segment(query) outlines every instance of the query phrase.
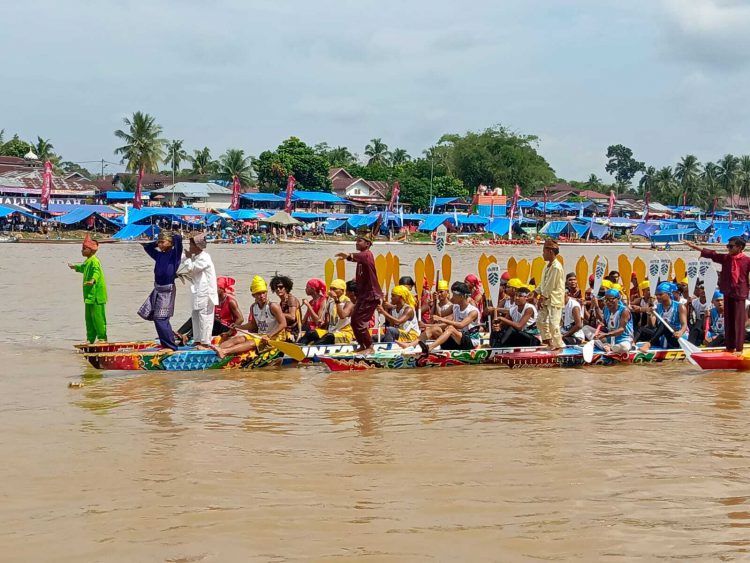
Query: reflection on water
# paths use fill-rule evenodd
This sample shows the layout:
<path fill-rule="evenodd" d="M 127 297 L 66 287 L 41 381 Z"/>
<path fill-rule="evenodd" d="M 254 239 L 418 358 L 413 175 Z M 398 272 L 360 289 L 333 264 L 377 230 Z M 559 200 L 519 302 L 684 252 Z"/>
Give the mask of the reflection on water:
<path fill-rule="evenodd" d="M 30 267 L 46 266 L 59 282 L 59 313 L 42 322 L 12 313 L 8 324 L 19 327 L 0 348 L 4 373 L 0 380 L 3 467 L 0 471 L 3 560 L 128 560 L 209 561 L 368 558 L 379 561 L 462 560 L 748 560 L 750 516 L 747 377 L 742 374 L 701 374 L 684 365 L 510 371 L 499 367 L 331 374 L 320 367 L 244 372 L 234 370 L 199 373 L 106 373 L 95 372 L 69 350 L 82 331 L 77 281 L 54 270 L 66 250 L 14 248 L 9 253 L 40 253 Z M 138 248 L 123 245 L 102 252 L 111 288 L 112 335 L 125 340 L 149 335 L 151 327 L 132 316 L 148 287 L 150 274 Z M 273 273 L 282 256 L 290 274 L 299 277 L 321 250 L 212 249 L 221 273 L 237 276 L 244 310 L 250 272 Z M 31 276 L 28 286 L 8 285 L 10 303 L 27 302 L 44 291 L 43 278 Z M 457 277 L 466 272 L 479 253 L 473 249 L 453 259 Z M 412 264 L 420 248 L 396 248 L 404 264 Z M 83 381 L 82 389 L 67 389 L 69 381 Z M 188 301 L 182 287 L 177 310 Z"/>

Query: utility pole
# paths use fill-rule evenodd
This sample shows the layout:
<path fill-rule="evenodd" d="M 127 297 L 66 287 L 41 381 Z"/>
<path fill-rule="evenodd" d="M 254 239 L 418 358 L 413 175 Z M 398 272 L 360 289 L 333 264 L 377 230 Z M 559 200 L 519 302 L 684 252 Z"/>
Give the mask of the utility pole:
<path fill-rule="evenodd" d="M 172 147 L 172 207 L 175 208 L 175 147 L 173 142 Z"/>
<path fill-rule="evenodd" d="M 104 178 L 104 164 L 105 162 L 103 158 L 101 160 L 101 177 Z"/>

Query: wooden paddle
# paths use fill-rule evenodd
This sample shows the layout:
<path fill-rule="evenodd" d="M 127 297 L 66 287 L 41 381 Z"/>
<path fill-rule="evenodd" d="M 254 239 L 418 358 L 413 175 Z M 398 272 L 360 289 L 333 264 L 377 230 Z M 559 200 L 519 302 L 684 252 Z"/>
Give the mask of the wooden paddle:
<path fill-rule="evenodd" d="M 450 282 L 452 271 L 452 260 L 450 255 L 446 254 L 441 261 L 441 265 L 442 279 L 446 280 L 450 286 Z"/>
<path fill-rule="evenodd" d="M 595 299 L 598 295 L 602 282 L 606 274 L 607 266 L 607 261 L 603 258 L 596 257 L 597 259 L 593 266 L 594 270 L 594 284 L 592 290 L 592 298 Z"/>
<path fill-rule="evenodd" d="M 543 270 L 546 264 L 542 257 L 536 257 L 532 262 L 530 272 L 530 278 L 533 278 L 536 285 L 539 285 L 541 282 L 541 278 Z"/>
<path fill-rule="evenodd" d="M 397 255 L 393 254 L 392 259 L 390 265 L 390 269 L 392 282 L 394 286 L 397 285 L 400 278 L 400 259 Z"/>
<path fill-rule="evenodd" d="M 291 342 L 276 340 L 269 340 L 268 344 L 273 347 L 276 348 L 286 355 L 297 361 L 301 361 L 305 359 L 306 355 L 303 349 L 299 346 Z M 234 328 L 237 332 L 245 334 L 253 338 L 256 342 L 260 342 L 263 337 L 260 335 L 237 328 Z"/>
<path fill-rule="evenodd" d="M 636 257 L 633 262 L 633 271 L 635 272 L 637 280 L 639 284 L 646 280 L 646 264 L 640 257 Z M 640 295 L 640 288 L 639 293 Z"/>
<path fill-rule="evenodd" d="M 632 266 L 630 261 L 626 255 L 622 254 L 618 257 L 618 268 L 620 275 L 623 288 L 622 292 L 628 303 L 630 299 L 630 292 L 632 285 Z"/>
<path fill-rule="evenodd" d="M 496 301 L 499 294 L 500 282 L 500 278 L 501 274 L 499 265 L 496 263 L 491 263 L 486 266 L 485 277 L 488 283 L 487 296 L 489 306 L 493 306 Z"/>
<path fill-rule="evenodd" d="M 414 269 L 417 298 L 418 303 L 421 303 L 421 296 L 423 287 L 423 283 L 419 283 L 417 280 L 424 280 L 425 272 L 425 265 L 423 259 L 419 258 L 415 263 Z"/>
<path fill-rule="evenodd" d="M 586 342 L 582 348 L 582 353 L 584 361 L 587 364 L 592 362 L 593 358 L 595 343 L 594 341 L 596 340 L 603 325 L 599 324 L 596 329 L 595 333 L 590 341 Z"/>
<path fill-rule="evenodd" d="M 588 263 L 585 257 L 581 256 L 578 260 L 576 264 L 575 270 L 579 288 L 581 289 L 582 300 L 585 296 L 585 292 L 588 282 Z"/>
<path fill-rule="evenodd" d="M 428 253 L 425 259 L 425 277 L 427 281 L 428 285 L 431 291 L 433 286 L 435 277 L 435 265 L 432 256 Z M 415 280 L 415 284 L 421 285 L 424 283 L 424 279 L 420 280 Z"/>
<path fill-rule="evenodd" d="M 651 294 L 654 295 L 657 286 L 659 282 L 659 278 L 660 264 L 659 258 L 655 256 L 655 257 L 649 260 L 648 267 L 648 278 Z"/>
<path fill-rule="evenodd" d="M 498 264 L 497 263 L 497 258 L 493 255 L 488 255 L 489 264 L 490 263 Z"/>
<path fill-rule="evenodd" d="M 529 277 L 530 271 L 530 265 L 526 259 L 523 259 L 517 263 L 516 276 L 523 284 L 528 284 Z"/>
<path fill-rule="evenodd" d="M 338 279 L 346 280 L 346 261 L 343 259 L 338 259 L 336 262 L 336 275 Z M 331 284 L 326 284 L 329 286 Z"/>
<path fill-rule="evenodd" d="M 695 295 L 696 287 L 698 279 L 699 263 L 699 259 L 693 259 L 688 262 L 687 265 L 688 289 L 690 298 L 691 298 Z"/>
<path fill-rule="evenodd" d="M 379 284 L 384 291 L 385 286 L 385 282 L 386 274 L 388 268 L 386 262 L 386 257 L 380 253 L 375 259 L 376 272 L 377 274 Z"/>
<path fill-rule="evenodd" d="M 509 278 L 517 278 L 517 262 L 515 258 L 516 257 L 512 257 L 508 259 L 507 266 L 507 271 L 509 275 Z"/>
<path fill-rule="evenodd" d="M 675 260 L 673 265 L 674 273 L 678 283 L 682 283 L 687 276 L 686 271 L 686 266 L 685 262 L 681 257 Z"/>
<path fill-rule="evenodd" d="M 444 276 L 445 268 L 444 268 L 447 246 L 447 228 L 442 224 L 436 231 L 436 245 L 437 259 L 440 264 L 440 268 L 434 280 L 436 286 L 440 278 L 440 271 L 442 271 Z"/>
<path fill-rule="evenodd" d="M 486 254 L 483 253 L 479 258 L 478 267 L 478 272 L 482 285 L 483 291 L 486 295 L 489 291 L 489 283 L 487 277 L 487 267 L 489 263 L 489 260 Z"/>
<path fill-rule="evenodd" d="M 659 262 L 659 279 L 660 283 L 670 281 L 671 261 L 669 258 L 662 258 Z"/>
<path fill-rule="evenodd" d="M 334 278 L 334 262 L 332 259 L 328 259 L 325 263 L 324 268 L 324 278 L 326 287 L 330 287 L 330 285 Z"/>
<path fill-rule="evenodd" d="M 560 262 L 560 264 L 564 266 L 564 259 L 562 255 L 560 254 L 558 254 L 556 258 L 556 260 Z"/>

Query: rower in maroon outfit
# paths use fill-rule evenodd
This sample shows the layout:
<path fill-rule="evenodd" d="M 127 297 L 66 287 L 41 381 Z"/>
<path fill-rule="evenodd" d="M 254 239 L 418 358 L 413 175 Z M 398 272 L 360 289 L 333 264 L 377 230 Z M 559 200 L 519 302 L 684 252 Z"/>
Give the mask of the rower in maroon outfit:
<path fill-rule="evenodd" d="M 377 306 L 382 302 L 383 294 L 377 276 L 374 257 L 370 250 L 372 239 L 369 234 L 358 234 L 356 241 L 356 253 L 338 253 L 336 257 L 357 263 L 355 280 L 357 288 L 357 297 L 351 317 L 351 323 L 354 335 L 359 345 L 358 353 L 365 354 L 373 353 L 372 342 L 372 337 L 369 330 L 369 324 Z"/>
<path fill-rule="evenodd" d="M 708 258 L 722 266 L 718 281 L 719 288 L 724 295 L 725 341 L 726 351 L 741 355 L 744 345 L 746 318 L 746 300 L 748 296 L 748 277 L 750 273 L 750 258 L 744 254 L 746 242 L 742 237 L 732 236 L 727 243 L 727 253 L 719 253 L 713 250 L 705 249 L 690 241 L 686 241 L 687 246 L 700 251 L 702 257 Z"/>

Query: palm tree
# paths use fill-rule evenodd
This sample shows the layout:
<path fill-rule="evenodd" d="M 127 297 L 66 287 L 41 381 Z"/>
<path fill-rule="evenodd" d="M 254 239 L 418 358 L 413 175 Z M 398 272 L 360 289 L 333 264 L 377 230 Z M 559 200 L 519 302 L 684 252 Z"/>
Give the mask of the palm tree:
<path fill-rule="evenodd" d="M 114 133 L 117 138 L 121 139 L 126 143 L 121 147 L 115 149 L 115 154 L 122 155 L 121 163 L 127 162 L 127 169 L 131 171 L 137 171 L 142 168 L 145 172 L 152 172 L 158 169 L 158 164 L 163 161 L 165 154 L 164 148 L 167 141 L 161 137 L 162 127 L 156 123 L 155 118 L 148 114 L 138 111 L 133 114 L 132 118 L 124 118 L 123 122 L 128 127 L 127 131 L 117 129 Z"/>
<path fill-rule="evenodd" d="M 726 154 L 722 159 L 717 162 L 718 167 L 717 174 L 717 179 L 720 186 L 730 198 L 730 207 L 734 207 L 735 203 L 734 196 L 739 174 L 739 159 L 732 154 Z"/>
<path fill-rule="evenodd" d="M 655 187 L 655 179 L 657 172 L 656 168 L 653 166 L 649 166 L 643 173 L 643 174 L 639 181 L 639 188 L 641 195 L 645 195 L 648 192 L 653 192 Z"/>
<path fill-rule="evenodd" d="M 240 185 L 247 186 L 251 184 L 253 179 L 252 156 L 244 156 L 244 151 L 240 149 L 229 149 L 219 158 L 218 169 L 218 173 L 221 178 L 225 180 L 232 181 L 235 176 L 239 177 Z"/>
<path fill-rule="evenodd" d="M 739 193 L 746 198 L 746 203 L 749 210 L 750 208 L 750 155 L 745 155 L 740 157 L 739 168 Z"/>
<path fill-rule="evenodd" d="M 165 164 L 170 165 L 174 176 L 180 169 L 180 163 L 188 159 L 188 156 L 183 147 L 184 140 L 173 140 L 167 143 L 166 152 L 166 156 L 164 160 Z"/>
<path fill-rule="evenodd" d="M 694 203 L 696 195 L 695 190 L 699 180 L 701 172 L 701 164 L 695 155 L 687 155 L 675 166 L 675 178 L 679 181 L 683 194 L 688 194 L 688 199 Z"/>
<path fill-rule="evenodd" d="M 589 178 L 585 183 L 586 187 L 590 190 L 594 190 L 602 186 L 602 181 L 597 175 L 592 173 Z"/>
<path fill-rule="evenodd" d="M 395 166 L 406 163 L 411 160 L 411 156 L 410 156 L 405 149 L 399 148 L 395 148 L 391 155 L 391 165 Z"/>
<path fill-rule="evenodd" d="M 209 147 L 204 147 L 201 151 L 195 150 L 193 156 L 189 156 L 188 159 L 191 163 L 192 167 L 192 172 L 198 175 L 207 175 L 215 172 L 217 168 L 217 163 L 212 159 Z"/>
<path fill-rule="evenodd" d="M 366 145 L 364 153 L 369 158 L 367 165 L 369 166 L 377 164 L 384 165 L 388 165 L 391 155 L 386 144 L 382 142 L 382 139 L 378 138 L 374 138 Z"/>
<path fill-rule="evenodd" d="M 0 129 L 0 145 L 1 147 L 4 143 L 4 128 L 2 129 Z"/>
<path fill-rule="evenodd" d="M 332 166 L 341 167 L 345 167 L 354 164 L 356 161 L 356 157 L 351 153 L 347 147 L 338 146 L 326 152 L 326 156 Z"/>
<path fill-rule="evenodd" d="M 662 203 L 673 202 L 678 195 L 678 185 L 675 180 L 673 170 L 669 165 L 658 170 L 654 178 L 655 196 L 655 200 Z"/>
<path fill-rule="evenodd" d="M 33 146 L 33 150 L 39 159 L 41 161 L 45 161 L 55 156 L 53 151 L 54 147 L 51 143 L 49 139 L 43 139 L 38 136 L 36 145 Z"/>

